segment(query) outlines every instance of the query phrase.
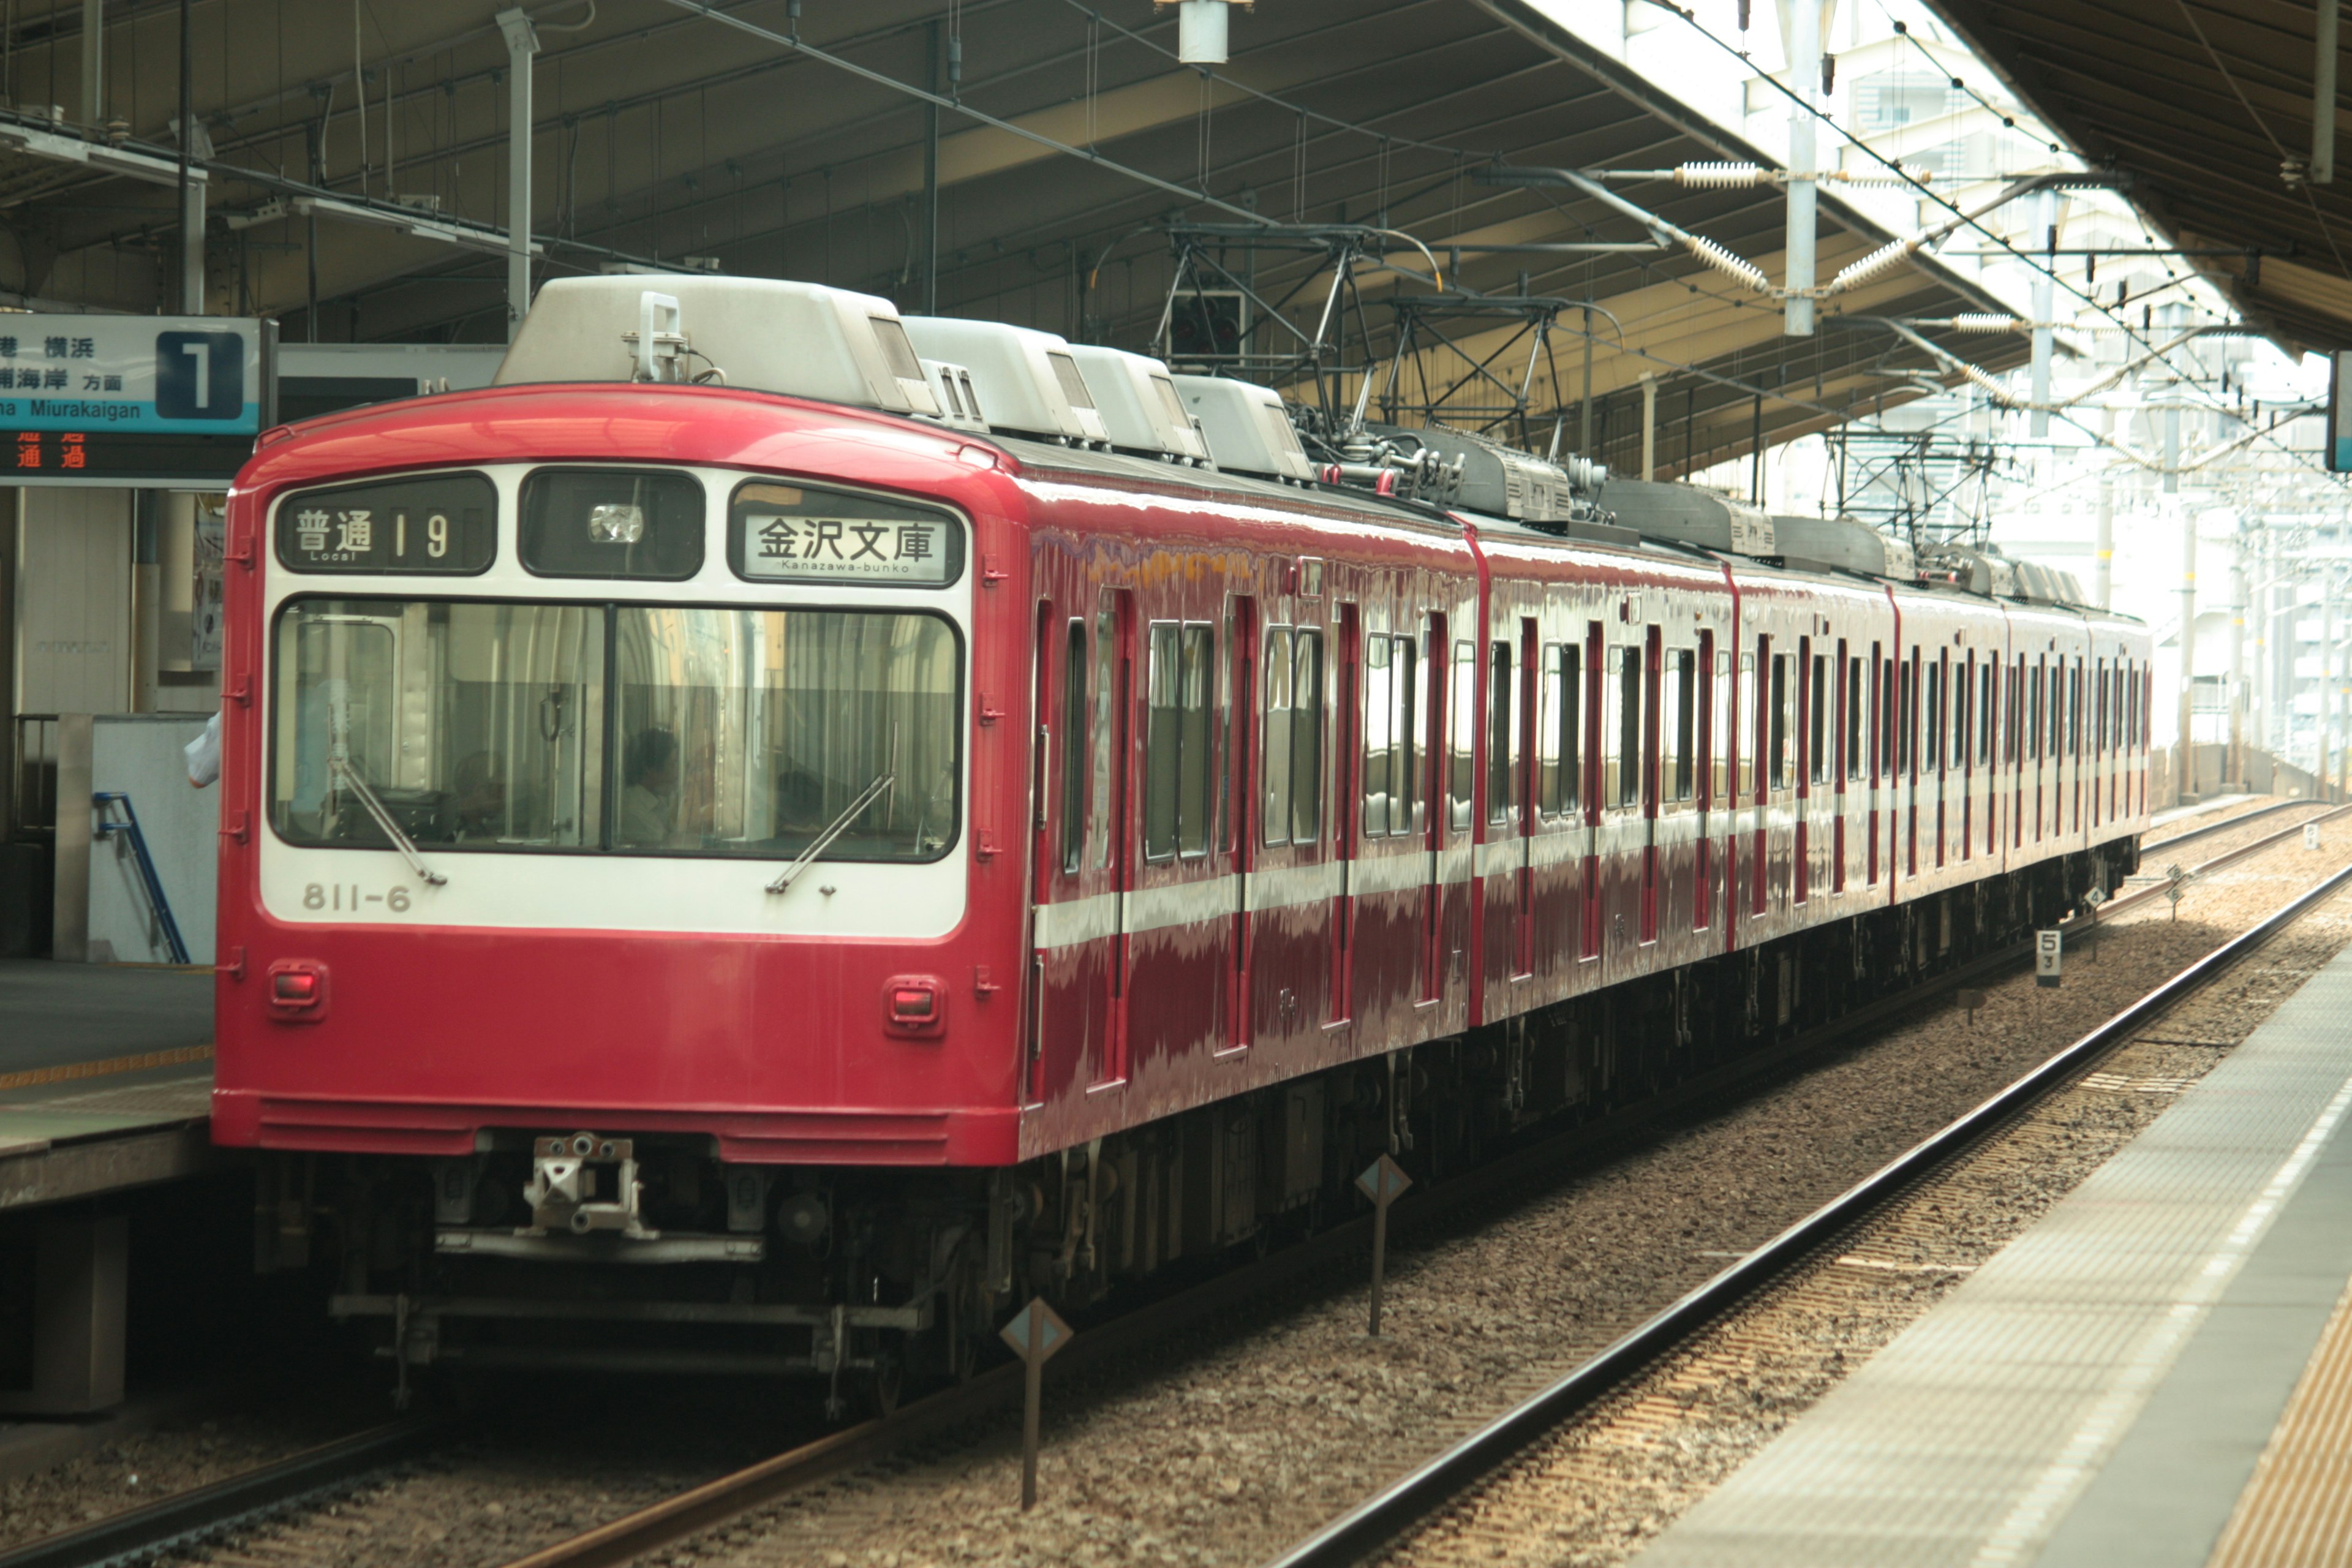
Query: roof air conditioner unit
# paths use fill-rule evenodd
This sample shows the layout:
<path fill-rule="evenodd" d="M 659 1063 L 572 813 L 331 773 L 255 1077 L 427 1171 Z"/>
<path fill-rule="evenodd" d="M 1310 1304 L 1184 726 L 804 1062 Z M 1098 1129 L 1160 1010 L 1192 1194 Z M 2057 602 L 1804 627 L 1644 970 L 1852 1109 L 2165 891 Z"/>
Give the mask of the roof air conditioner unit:
<path fill-rule="evenodd" d="M 1093 394 L 1114 448 L 1172 459 L 1206 462 L 1208 447 L 1177 392 L 1167 366 L 1158 359 L 1106 347 L 1073 344 L 1069 348 Z"/>
<path fill-rule="evenodd" d="M 1178 375 L 1171 379 L 1188 411 L 1198 420 L 1212 458 L 1221 469 L 1299 482 L 1310 480 L 1314 471 L 1276 394 L 1272 389 L 1221 377 Z"/>
<path fill-rule="evenodd" d="M 492 384 L 650 380 L 707 382 L 906 414 L 939 416 L 940 408 L 890 300 L 800 281 L 681 275 L 660 278 L 599 276 L 552 279 L 541 289 Z"/>
<path fill-rule="evenodd" d="M 941 317 L 911 317 L 905 321 L 909 337 L 922 356 L 967 367 L 987 410 L 987 421 L 994 430 L 1079 443 L 1106 443 L 1108 437 L 1094 399 L 1066 341 L 1056 334 L 1000 323 Z"/>

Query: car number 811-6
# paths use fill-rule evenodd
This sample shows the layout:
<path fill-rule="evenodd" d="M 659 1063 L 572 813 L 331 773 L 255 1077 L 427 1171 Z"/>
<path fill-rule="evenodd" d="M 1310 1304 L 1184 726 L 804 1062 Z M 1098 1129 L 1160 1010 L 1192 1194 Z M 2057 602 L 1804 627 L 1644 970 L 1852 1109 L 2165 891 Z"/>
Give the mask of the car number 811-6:
<path fill-rule="evenodd" d="M 364 893 L 360 885 L 323 884 L 313 882 L 306 886 L 303 897 L 303 909 L 313 911 L 328 910 L 362 913 L 365 905 L 377 905 L 395 913 L 405 913 L 410 907 L 411 900 L 408 888 L 397 886 L 383 893 Z"/>

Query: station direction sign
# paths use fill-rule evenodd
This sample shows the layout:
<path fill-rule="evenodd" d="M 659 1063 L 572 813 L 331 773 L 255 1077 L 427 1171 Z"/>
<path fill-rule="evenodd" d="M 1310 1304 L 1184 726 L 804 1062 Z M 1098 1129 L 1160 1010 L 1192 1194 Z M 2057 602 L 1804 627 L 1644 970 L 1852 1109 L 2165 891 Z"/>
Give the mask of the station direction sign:
<path fill-rule="evenodd" d="M 221 487 L 250 457 L 255 437 L 274 420 L 274 327 L 255 319 L 30 313 L 0 316 L 0 458 L 9 484 Z"/>

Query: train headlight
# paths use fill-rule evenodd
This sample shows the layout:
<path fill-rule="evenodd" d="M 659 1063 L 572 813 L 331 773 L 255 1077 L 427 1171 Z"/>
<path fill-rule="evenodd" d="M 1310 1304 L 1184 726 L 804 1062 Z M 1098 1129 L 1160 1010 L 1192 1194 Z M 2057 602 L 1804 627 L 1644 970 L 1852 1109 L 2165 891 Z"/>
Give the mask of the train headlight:
<path fill-rule="evenodd" d="M 646 525 L 644 510 L 640 505 L 625 503 L 598 503 L 591 509 L 588 520 L 589 537 L 595 543 L 635 545 L 643 540 Z"/>

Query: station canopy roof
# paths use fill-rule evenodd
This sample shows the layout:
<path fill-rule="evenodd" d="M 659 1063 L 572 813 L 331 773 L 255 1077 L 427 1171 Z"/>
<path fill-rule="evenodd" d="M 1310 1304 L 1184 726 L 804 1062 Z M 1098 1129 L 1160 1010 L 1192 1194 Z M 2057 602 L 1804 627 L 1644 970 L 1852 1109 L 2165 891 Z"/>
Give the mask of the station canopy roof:
<path fill-rule="evenodd" d="M 2352 165 L 2330 184 L 2314 185 L 2283 177 L 2288 164 L 2305 165 L 2312 152 L 2316 6 L 2312 0 L 1928 0 L 1936 10 L 2042 121 L 2092 163 L 2125 174 L 2128 196 L 2173 242 L 2191 251 L 2239 252 L 2191 257 L 2251 321 L 2292 347 L 2330 352 L 2352 347 Z M 2334 109 L 2339 138 L 2351 128 L 2338 97 Z M 2352 139 L 2344 139 L 2341 157 L 2352 164 Z"/>
<path fill-rule="evenodd" d="M 1315 333 L 1339 258 L 1357 285 L 1335 310 L 1325 365 L 1382 364 L 1406 317 L 1429 348 L 1372 408 L 1442 401 L 1441 417 L 1475 428 L 1528 384 L 1528 423 L 1499 432 L 1563 451 L 1583 447 L 1589 303 L 1592 452 L 1621 472 L 1638 463 L 1644 372 L 1654 374 L 1662 477 L 1748 454 L 1759 419 L 1766 444 L 1902 403 L 1948 380 L 1948 366 L 1870 318 L 2009 310 L 1926 258 L 1824 304 L 1819 331 L 1784 337 L 1780 308 L 1576 188 L 1492 183 L 1492 166 L 1659 170 L 1702 159 L 1770 163 L 1517 0 L 1271 0 L 1231 15 L 1231 60 L 1210 72 L 1178 63 L 1174 11 L 1118 0 L 570 0 L 530 6 L 541 48 L 531 79 L 537 275 L 687 266 L 831 282 L 933 310 L 1043 327 L 1078 339 L 1151 351 L 1179 270 L 1170 226 L 1199 226 L 1176 331 L 1191 351 L 1219 348 L 1216 310 L 1251 317 L 1261 377 L 1307 390 L 1297 364 L 1275 363 Z M 281 0 L 203 0 L 192 8 L 195 154 L 209 174 L 209 310 L 278 316 L 286 342 L 496 342 L 505 334 L 508 48 L 493 0 L 405 0 L 350 14 Z M 16 7 L 0 113 L 0 284 L 37 309 L 177 308 L 178 7 L 173 0 L 122 0 L 105 10 L 105 92 L 95 126 L 80 106 L 81 6 Z M 1722 191 L 1631 182 L 1613 187 L 1652 212 L 1781 276 L 1784 201 L 1772 184 Z M 1824 190 L 1817 235 L 1822 278 L 1893 238 Z M 1548 351 L 1530 371 L 1518 309 L 1483 297 L 1558 300 Z M 2022 336 L 1953 347 L 1979 364 L 2001 370 L 2024 357 Z M 932 116 L 938 115 L 936 276 L 925 195 Z"/>

